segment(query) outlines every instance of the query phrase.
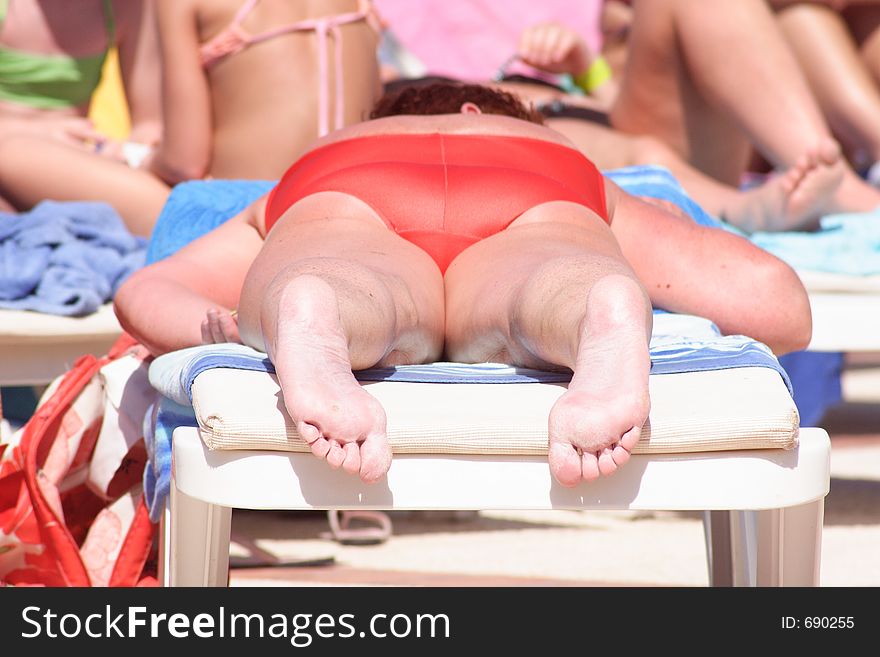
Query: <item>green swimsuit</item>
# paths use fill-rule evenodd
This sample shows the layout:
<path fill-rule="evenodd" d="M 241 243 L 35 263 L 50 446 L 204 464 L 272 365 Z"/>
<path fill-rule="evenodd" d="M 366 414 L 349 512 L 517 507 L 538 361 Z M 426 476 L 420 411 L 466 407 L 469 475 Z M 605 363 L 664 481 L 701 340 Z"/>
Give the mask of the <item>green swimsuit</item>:
<path fill-rule="evenodd" d="M 0 45 L 0 100 L 45 109 L 75 107 L 87 104 L 98 85 L 107 51 L 90 57 L 77 58 L 61 55 L 47 55 L 13 50 Z M 103 0 L 106 32 L 108 36 L 108 47 L 115 42 L 115 28 L 110 0 Z M 8 0 L 0 0 L 0 26 L 6 18 Z"/>

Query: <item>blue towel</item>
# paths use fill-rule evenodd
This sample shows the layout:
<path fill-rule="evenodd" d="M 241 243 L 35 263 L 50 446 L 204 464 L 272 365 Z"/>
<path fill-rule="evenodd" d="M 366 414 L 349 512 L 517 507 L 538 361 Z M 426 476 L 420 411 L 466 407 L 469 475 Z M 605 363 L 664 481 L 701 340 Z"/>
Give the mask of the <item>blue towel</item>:
<path fill-rule="evenodd" d="M 754 232 L 749 238 L 755 243 L 778 257 L 796 269 L 816 271 L 857 276 L 880 275 L 880 210 L 872 212 L 832 215 L 824 216 L 820 221 L 820 229 L 814 232 Z"/>
<path fill-rule="evenodd" d="M 146 257 L 148 263 L 153 263 L 170 255 L 192 241 L 220 225 L 243 210 L 251 203 L 269 191 L 274 185 L 274 181 L 250 180 L 206 180 L 180 183 L 173 188 L 155 224 Z"/>
<path fill-rule="evenodd" d="M 713 322 L 696 316 L 664 314 L 656 317 L 650 347 L 652 375 L 748 367 L 768 367 L 778 372 L 791 392 L 788 376 L 768 347 L 745 336 L 737 335 L 722 336 Z M 198 375 L 209 369 L 226 368 L 275 373 L 275 368 L 265 353 L 241 344 L 226 343 L 193 347 L 166 354 L 155 359 L 150 368 L 150 382 L 157 390 L 180 405 L 191 404 L 191 385 Z M 535 370 L 494 363 L 467 364 L 447 362 L 436 363 L 374 368 L 356 371 L 355 377 L 362 382 L 389 381 L 416 383 L 478 383 L 509 384 L 547 382 L 569 382 L 571 372 Z"/>
<path fill-rule="evenodd" d="M 98 202 L 65 202 L 43 201 L 30 212 L 18 214 L 0 214 L 0 308 L 34 311 L 58 315 L 75 316 L 90 314 L 110 300 L 119 286 L 131 273 L 145 264 L 147 243 L 145 239 L 133 236 L 114 209 L 107 204 Z"/>
<path fill-rule="evenodd" d="M 665 200 L 673 203 L 699 224 L 712 227 L 722 227 L 737 233 L 741 232 L 707 213 L 702 207 L 689 197 L 678 181 L 668 169 L 658 166 L 635 166 L 603 171 L 603 175 L 614 182 L 627 192 L 635 196 L 643 196 Z"/>

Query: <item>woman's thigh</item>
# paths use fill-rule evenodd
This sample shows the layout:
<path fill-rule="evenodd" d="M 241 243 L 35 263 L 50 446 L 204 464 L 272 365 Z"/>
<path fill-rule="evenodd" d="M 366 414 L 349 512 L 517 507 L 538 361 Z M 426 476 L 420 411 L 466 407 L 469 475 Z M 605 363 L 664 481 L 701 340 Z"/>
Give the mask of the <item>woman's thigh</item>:
<path fill-rule="evenodd" d="M 510 356 L 515 363 L 523 359 L 507 352 L 529 336 L 516 336 L 517 315 L 523 311 L 522 303 L 533 304 L 535 313 L 544 313 L 547 326 L 569 324 L 582 316 L 585 310 L 586 296 L 595 281 L 609 274 L 620 274 L 635 278 L 607 224 L 598 215 L 580 205 L 564 202 L 550 202 L 535 207 L 523 214 L 506 229 L 471 246 L 457 257 L 446 272 L 446 331 L 447 347 L 456 359 L 471 360 Z M 573 294 L 572 304 L 559 299 Z"/>
<path fill-rule="evenodd" d="M 437 266 L 426 252 L 393 233 L 367 204 L 352 196 L 333 192 L 326 192 L 307 197 L 294 205 L 279 219 L 267 236 L 264 246 L 252 265 L 243 286 L 241 301 L 242 315 L 256 317 L 258 308 L 275 277 L 302 274 L 314 274 L 332 280 L 343 294 L 379 294 L 378 286 L 390 291 L 397 309 L 402 313 L 400 320 L 427 330 L 432 334 L 443 336 L 443 279 Z"/>

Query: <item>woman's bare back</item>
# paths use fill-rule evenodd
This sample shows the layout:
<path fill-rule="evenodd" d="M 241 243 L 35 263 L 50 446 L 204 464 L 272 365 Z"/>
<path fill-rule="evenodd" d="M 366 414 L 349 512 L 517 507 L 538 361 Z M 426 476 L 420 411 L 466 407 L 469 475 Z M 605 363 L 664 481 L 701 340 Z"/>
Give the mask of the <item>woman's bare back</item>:
<path fill-rule="evenodd" d="M 207 69 L 213 117 L 213 149 L 209 174 L 218 178 L 275 178 L 318 137 L 321 85 L 327 85 L 330 115 L 326 120 L 332 130 L 336 108 L 336 83 L 335 40 L 332 33 L 328 34 L 326 50 L 326 75 L 321 72 L 318 47 L 319 37 L 313 29 L 283 34 L 246 47 L 241 51 L 230 55 Z M 381 91 L 375 54 L 377 36 L 366 19 L 338 26 L 342 39 L 342 84 L 346 125 L 363 120 Z M 286 0 L 260 0 L 242 22 L 242 28 L 254 35 L 305 20 L 355 12 L 360 8 L 355 0 L 304 0 L 292 3 Z M 204 44 L 228 27 L 246 0 L 199 0 L 196 7 L 199 43 Z"/>

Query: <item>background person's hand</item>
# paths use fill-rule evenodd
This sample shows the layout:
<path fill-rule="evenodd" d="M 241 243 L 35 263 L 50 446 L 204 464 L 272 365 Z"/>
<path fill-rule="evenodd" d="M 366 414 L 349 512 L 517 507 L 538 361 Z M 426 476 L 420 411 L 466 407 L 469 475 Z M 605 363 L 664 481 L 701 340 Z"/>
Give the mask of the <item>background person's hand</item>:
<path fill-rule="evenodd" d="M 532 66 L 552 73 L 578 75 L 587 70 L 595 57 L 582 37 L 575 31 L 559 23 L 549 22 L 534 25 L 527 28 L 521 33 L 518 49 L 518 56 L 526 63 Z"/>
<path fill-rule="evenodd" d="M 0 121 L 0 139 L 22 136 L 29 137 L 37 137 L 57 140 L 69 145 L 89 151 L 94 150 L 94 144 L 103 142 L 106 138 L 97 131 L 89 118 L 71 116 L 67 117 L 39 118 L 32 118 L 24 116 L 4 116 Z"/>

